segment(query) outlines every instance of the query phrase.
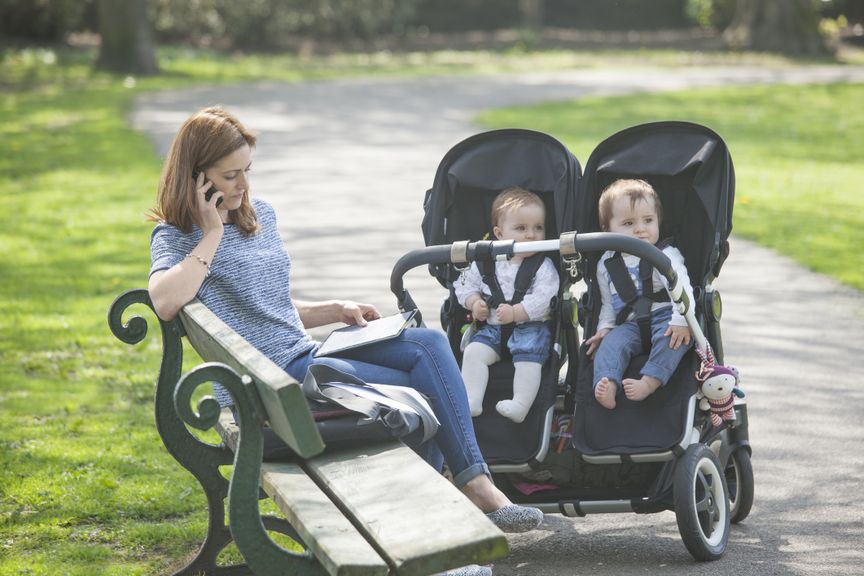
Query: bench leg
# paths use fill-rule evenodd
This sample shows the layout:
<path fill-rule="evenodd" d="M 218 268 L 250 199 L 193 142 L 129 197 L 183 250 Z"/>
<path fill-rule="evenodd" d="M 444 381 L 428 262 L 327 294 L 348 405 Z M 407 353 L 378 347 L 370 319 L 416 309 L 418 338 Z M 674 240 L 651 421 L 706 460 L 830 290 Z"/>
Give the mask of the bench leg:
<path fill-rule="evenodd" d="M 221 408 L 213 398 L 204 398 L 198 405 L 198 414 L 193 411 L 190 404 L 195 388 L 204 383 L 217 381 L 232 394 L 238 415 L 237 422 L 240 431 L 238 443 L 234 456 L 232 477 L 228 489 L 228 509 L 230 532 L 237 547 L 253 573 L 258 576 L 326 575 L 325 570 L 308 550 L 299 553 L 287 550 L 272 541 L 267 533 L 267 528 L 273 528 L 290 536 L 302 544 L 288 523 L 274 518 L 262 517 L 259 510 L 261 466 L 263 454 L 263 440 L 259 420 L 247 395 L 256 393 L 248 376 L 241 377 L 227 365 L 211 363 L 196 367 L 180 379 L 175 390 L 174 401 L 176 411 L 188 425 L 204 430 L 216 426 Z M 219 512 L 211 505 L 211 526 L 215 516 L 223 516 L 221 501 Z"/>
<path fill-rule="evenodd" d="M 223 504 L 227 493 L 227 482 L 223 480 L 224 488 L 219 495 L 212 491 L 207 492 L 209 507 L 209 526 L 207 536 L 196 556 L 187 566 L 176 572 L 171 576 L 245 576 L 254 574 L 248 564 L 236 565 L 218 565 L 216 561 L 220 552 L 234 541 L 230 528 L 226 524 Z M 301 540 L 294 529 L 285 519 L 273 516 L 263 516 L 262 520 L 266 530 L 283 534 L 303 544 Z"/>
<path fill-rule="evenodd" d="M 179 571 L 175 572 L 173 576 L 244 576 L 254 574 L 247 565 L 235 565 L 219 566 L 216 561 L 220 552 L 234 540 L 225 521 L 224 501 L 227 496 L 228 482 L 220 476 L 221 483 L 217 483 L 214 477 L 210 483 L 202 483 L 208 502 L 209 515 L 207 535 L 196 556 L 189 564 Z"/>

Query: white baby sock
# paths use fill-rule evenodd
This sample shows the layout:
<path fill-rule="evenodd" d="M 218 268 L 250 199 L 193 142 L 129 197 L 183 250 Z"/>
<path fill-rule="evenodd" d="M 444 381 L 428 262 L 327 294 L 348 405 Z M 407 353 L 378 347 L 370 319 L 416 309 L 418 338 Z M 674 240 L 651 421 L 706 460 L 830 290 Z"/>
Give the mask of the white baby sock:
<path fill-rule="evenodd" d="M 538 392 L 541 379 L 542 365 L 536 362 L 514 362 L 515 369 L 513 387 L 514 395 L 512 400 L 502 400 L 496 404 L 496 410 L 502 415 L 517 423 L 521 423 L 525 418 L 531 407 Z"/>
<path fill-rule="evenodd" d="M 499 355 L 489 346 L 476 342 L 468 345 L 464 352 L 461 371 L 467 394 L 471 416 L 476 417 L 482 413 L 482 404 L 488 382 L 489 372 L 489 366 L 500 360 Z"/>

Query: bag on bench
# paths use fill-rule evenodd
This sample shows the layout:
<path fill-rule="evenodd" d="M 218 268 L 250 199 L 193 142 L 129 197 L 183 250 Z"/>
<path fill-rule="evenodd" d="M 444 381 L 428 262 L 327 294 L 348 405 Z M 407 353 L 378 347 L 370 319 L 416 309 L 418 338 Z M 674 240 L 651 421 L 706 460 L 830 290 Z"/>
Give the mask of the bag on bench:
<path fill-rule="evenodd" d="M 391 385 L 367 383 L 356 377 L 325 365 L 311 365 L 302 384 L 303 391 L 308 401 L 323 440 L 330 448 L 351 446 L 396 438 L 414 446 L 424 443 L 433 437 L 439 427 L 439 423 L 425 397 L 414 389 Z"/>

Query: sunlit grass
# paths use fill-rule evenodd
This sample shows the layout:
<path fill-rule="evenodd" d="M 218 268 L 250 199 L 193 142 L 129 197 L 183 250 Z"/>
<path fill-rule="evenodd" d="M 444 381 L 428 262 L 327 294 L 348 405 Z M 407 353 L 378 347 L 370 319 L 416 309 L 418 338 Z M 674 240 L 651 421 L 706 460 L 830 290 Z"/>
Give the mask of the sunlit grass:
<path fill-rule="evenodd" d="M 737 184 L 734 218 L 734 232 L 784 253 L 816 271 L 831 275 L 860 290 L 864 289 L 864 197 L 860 190 L 864 175 L 861 153 L 864 147 L 864 85 L 819 85 L 811 86 L 767 86 L 692 90 L 664 94 L 598 98 L 487 112 L 479 118 L 488 127 L 526 127 L 550 133 L 563 141 L 585 163 L 596 145 L 618 130 L 640 123 L 664 120 L 684 120 L 704 124 L 718 132 L 727 142 L 735 165 Z"/>
<path fill-rule="evenodd" d="M 206 529 L 205 501 L 195 481 L 164 451 L 153 422 L 152 393 L 160 351 L 156 332 L 135 348 L 118 342 L 108 331 L 105 311 L 120 291 L 146 285 L 150 225 L 143 218 L 153 198 L 160 164 L 150 142 L 126 125 L 130 98 L 141 91 L 211 82 L 255 80 L 289 81 L 359 74 L 416 74 L 570 69 L 609 65 L 677 65 L 714 57 L 675 53 L 499 52 L 379 53 L 320 57 L 229 55 L 173 49 L 159 53 L 163 74 L 152 78 L 129 78 L 91 71 L 92 52 L 35 49 L 3 53 L 0 62 L 0 405 L 0 574 L 152 574 L 165 572 L 195 550 Z M 592 100 L 491 113 L 483 117 L 490 124 L 526 126 L 560 136 L 584 162 L 593 147 L 614 131 L 634 123 L 671 117 L 703 122 L 717 129 L 728 141 L 740 176 L 734 229 L 807 261 L 809 252 L 830 250 L 831 258 L 815 257 L 813 266 L 862 287 L 862 255 L 846 248 L 862 246 L 862 201 L 851 192 L 863 176 L 856 156 L 862 149 L 862 87 L 767 87 Z"/>
<path fill-rule="evenodd" d="M 151 574 L 189 551 L 205 529 L 204 500 L 185 473 L 173 464 L 161 446 L 152 419 L 153 368 L 158 360 L 156 341 L 131 350 L 119 345 L 106 329 L 106 307 L 122 289 L 146 283 L 148 225 L 143 221 L 159 166 L 149 141 L 127 128 L 125 119 L 130 91 L 119 78 L 92 74 L 72 63 L 51 73 L 22 75 L 19 81 L 37 86 L 32 90 L 17 90 L 0 95 L 0 271 L 0 353 L 3 368 L 0 385 L 0 574 Z"/>

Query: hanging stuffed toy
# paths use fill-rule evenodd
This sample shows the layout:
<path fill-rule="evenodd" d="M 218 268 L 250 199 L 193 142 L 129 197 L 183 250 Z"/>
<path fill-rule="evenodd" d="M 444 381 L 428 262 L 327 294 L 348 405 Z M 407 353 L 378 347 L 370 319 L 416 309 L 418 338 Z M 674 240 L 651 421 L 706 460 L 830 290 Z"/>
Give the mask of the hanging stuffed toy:
<path fill-rule="evenodd" d="M 731 366 L 718 365 L 714 359 L 713 353 L 709 345 L 704 351 L 696 349 L 702 361 L 700 369 L 696 374 L 696 379 L 701 383 L 697 395 L 700 409 L 710 412 L 710 418 L 713 425 L 718 428 L 724 421 L 735 421 L 734 402 L 735 397 L 743 397 L 745 393 L 738 387 L 739 377 L 738 370 Z"/>

